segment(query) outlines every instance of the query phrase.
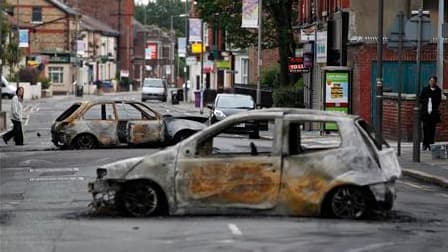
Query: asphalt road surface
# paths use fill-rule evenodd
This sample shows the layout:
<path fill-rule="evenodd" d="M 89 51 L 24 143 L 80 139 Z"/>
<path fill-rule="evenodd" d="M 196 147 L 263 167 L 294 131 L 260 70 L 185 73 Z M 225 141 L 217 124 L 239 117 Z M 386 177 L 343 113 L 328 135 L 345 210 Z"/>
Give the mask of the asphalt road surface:
<path fill-rule="evenodd" d="M 0 251 L 46 252 L 55 251 L 237 251 L 347 251 L 355 252 L 370 251 L 448 251 L 448 190 L 420 183 L 405 177 L 398 181 L 398 197 L 392 212 L 386 215 L 377 216 L 361 221 L 354 221 L 312 218 L 245 216 L 193 216 L 150 218 L 127 218 L 107 213 L 93 213 L 89 207 L 91 197 L 87 191 L 87 182 L 94 179 L 96 166 L 127 158 L 139 156 L 157 151 L 157 149 L 145 149 L 117 148 L 83 151 L 57 150 L 49 144 L 45 147 L 49 132 L 49 124 L 71 101 L 63 98 L 57 106 L 48 101 L 40 101 L 37 106 L 30 108 L 30 119 L 27 126 L 28 146 L 39 146 L 38 150 L 26 149 L 9 149 L 0 153 Z M 168 105 L 155 103 L 160 109 L 171 110 Z M 41 137 L 33 136 L 40 131 Z"/>

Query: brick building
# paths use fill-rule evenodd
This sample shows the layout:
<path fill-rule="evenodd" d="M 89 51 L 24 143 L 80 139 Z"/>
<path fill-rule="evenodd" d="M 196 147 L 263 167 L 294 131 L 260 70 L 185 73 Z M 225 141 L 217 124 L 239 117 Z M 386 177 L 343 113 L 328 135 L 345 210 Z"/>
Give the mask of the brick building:
<path fill-rule="evenodd" d="M 77 11 L 55 0 L 20 0 L 18 5 L 16 0 L 6 0 L 14 9 L 14 15 L 18 20 L 29 28 L 29 47 L 26 54 L 27 58 L 40 61 L 46 61 L 45 71 L 52 81 L 52 85 L 54 93 L 64 93 L 71 92 L 72 88 L 72 84 L 76 77 L 75 68 L 72 63 L 74 62 L 73 50 L 79 15 Z"/>
<path fill-rule="evenodd" d="M 352 72 L 351 109 L 352 113 L 360 115 L 374 125 L 376 112 L 375 107 L 376 102 L 375 97 L 377 49 L 377 2 L 348 0 L 301 0 L 299 4 L 299 20 L 302 38 L 308 34 L 312 37 L 316 28 L 315 21 L 319 23 L 318 32 L 327 32 L 327 59 L 325 63 L 316 64 L 312 72 L 307 76 L 306 85 L 310 87 L 310 107 L 321 110 L 323 105 L 322 82 L 322 68 L 330 65 L 335 66 L 348 66 Z M 383 68 L 385 97 L 384 106 L 384 134 L 389 138 L 395 138 L 398 129 L 397 118 L 397 99 L 399 72 L 397 52 L 389 49 L 385 43 L 384 48 L 384 61 Z M 416 54 L 415 49 L 409 49 L 404 52 L 403 62 L 403 87 L 402 92 L 404 93 L 402 135 L 407 141 L 412 139 L 412 119 L 408 110 L 415 103 L 416 81 Z M 437 31 L 438 9 L 437 1 L 422 0 L 393 0 L 385 1 L 384 16 L 384 27 L 385 37 L 399 11 L 403 11 L 408 17 L 412 10 L 416 10 L 423 5 L 424 10 L 429 10 L 436 38 Z M 422 52 L 422 87 L 426 85 L 429 76 L 437 74 L 437 45 L 435 41 L 425 45 Z M 437 140 L 448 140 L 448 127 L 446 119 L 439 127 Z M 447 102 L 442 103 L 443 118 L 448 118 L 446 110 Z M 439 84 L 446 92 L 448 88 L 448 79 L 444 78 L 444 83 Z M 447 1 L 445 1 L 445 23 L 447 20 Z M 445 62 L 444 76 L 448 76 L 447 66 Z M 446 49 L 444 59 L 448 58 Z M 313 42 L 304 41 L 304 44 Z M 445 49 L 447 43 L 445 39 Z"/>
<path fill-rule="evenodd" d="M 134 4 L 134 0 L 60 0 L 70 6 L 75 8 L 79 8 L 79 11 L 109 25 L 120 33 L 117 44 L 118 50 L 118 64 L 121 71 L 129 73 L 129 78 L 134 80 L 132 60 L 134 53 L 134 48 L 133 44 L 134 38 L 133 20 Z"/>

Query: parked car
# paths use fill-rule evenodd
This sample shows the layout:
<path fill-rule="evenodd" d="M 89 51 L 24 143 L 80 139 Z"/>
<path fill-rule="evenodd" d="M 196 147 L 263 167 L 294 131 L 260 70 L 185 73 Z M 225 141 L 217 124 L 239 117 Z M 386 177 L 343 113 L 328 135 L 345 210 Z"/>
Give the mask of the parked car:
<path fill-rule="evenodd" d="M 229 116 L 246 111 L 255 109 L 256 107 L 255 103 L 253 99 L 250 95 L 232 94 L 218 94 L 215 99 L 213 105 L 209 105 L 210 112 L 209 121 L 211 125 L 222 120 Z M 259 125 L 251 122 L 248 122 L 243 124 L 238 125 L 228 130 L 228 133 L 245 134 L 249 134 L 251 138 L 259 138 Z"/>
<path fill-rule="evenodd" d="M 142 100 L 143 102 L 147 100 L 156 99 L 166 103 L 167 100 L 167 82 L 165 79 L 149 78 L 145 78 L 144 81 L 142 91 Z"/>
<path fill-rule="evenodd" d="M 395 197 L 395 182 L 401 175 L 401 170 L 394 150 L 384 142 L 381 151 L 376 147 L 372 129 L 360 117 L 331 112 L 296 109 L 284 109 L 278 108 L 248 111 L 233 115 L 195 134 L 179 144 L 150 155 L 120 161 L 97 168 L 97 179 L 89 183 L 88 188 L 93 196 L 93 206 L 97 208 L 114 208 L 119 209 L 132 216 L 145 216 L 163 214 L 179 215 L 186 214 L 254 214 L 304 216 L 327 216 L 357 219 L 364 217 L 372 210 L 388 211 L 392 208 Z M 228 137 L 226 130 L 238 124 L 268 119 L 273 137 L 254 140 Z M 316 127 L 313 132 L 303 129 Z"/>
<path fill-rule="evenodd" d="M 205 128 L 204 124 L 191 120 L 180 119 L 173 117 L 164 117 L 143 103 L 134 101 L 99 101 L 91 102 L 88 101 L 75 103 L 64 112 L 56 119 L 51 128 L 52 137 L 52 141 L 56 146 L 65 147 L 70 147 L 78 149 L 91 149 L 100 146 L 111 146 L 123 144 L 131 144 L 135 145 L 144 144 L 151 144 L 164 145 L 176 143 L 186 138 L 196 132 Z"/>
<path fill-rule="evenodd" d="M 6 98 L 11 99 L 16 93 L 16 86 L 9 84 L 9 82 L 3 77 L 5 76 L 1 76 L 1 82 L 0 80 L 2 90 L 1 92 L 2 98 Z"/>

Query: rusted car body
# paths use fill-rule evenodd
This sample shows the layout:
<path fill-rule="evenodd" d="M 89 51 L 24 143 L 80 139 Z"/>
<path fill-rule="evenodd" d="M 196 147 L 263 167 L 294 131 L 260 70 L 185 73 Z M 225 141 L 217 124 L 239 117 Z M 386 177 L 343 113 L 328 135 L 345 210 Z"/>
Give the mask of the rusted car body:
<path fill-rule="evenodd" d="M 245 112 L 234 115 L 205 129 L 176 145 L 151 155 L 116 162 L 97 169 L 97 179 L 89 184 L 89 190 L 93 195 L 93 204 L 96 208 L 109 207 L 117 207 L 134 216 L 144 216 L 164 213 L 173 215 L 188 214 L 217 214 L 232 213 L 236 214 L 255 213 L 273 215 L 312 216 L 326 215 L 344 218 L 362 218 L 371 210 L 391 210 L 395 196 L 395 181 L 402 175 L 394 150 L 386 144 L 382 150 L 377 149 L 371 134 L 364 121 L 357 117 L 320 111 L 293 109 L 265 109 Z M 254 120 L 272 120 L 272 150 L 268 153 L 257 152 L 257 143 L 250 142 L 250 154 L 231 153 L 221 154 L 217 153 L 213 142 L 214 136 L 235 125 Z M 306 134 L 303 125 L 308 122 L 330 122 L 338 127 L 339 143 L 330 148 L 313 148 L 313 142 L 301 143 L 301 134 Z M 325 140 L 324 144 L 332 143 Z"/>
<path fill-rule="evenodd" d="M 81 149 L 90 149 L 99 146 L 112 146 L 124 144 L 131 144 L 135 145 L 146 144 L 157 144 L 155 145 L 173 144 L 205 128 L 205 125 L 195 121 L 163 116 L 143 103 L 134 101 L 96 101 L 94 102 L 87 101 L 75 103 L 57 118 L 51 127 L 52 141 L 55 145 L 63 147 L 71 147 Z"/>

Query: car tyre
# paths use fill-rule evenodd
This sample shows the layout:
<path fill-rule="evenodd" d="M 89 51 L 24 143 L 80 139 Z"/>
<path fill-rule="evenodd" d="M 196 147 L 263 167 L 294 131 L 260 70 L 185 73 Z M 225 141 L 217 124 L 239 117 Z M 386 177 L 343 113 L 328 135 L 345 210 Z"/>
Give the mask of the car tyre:
<path fill-rule="evenodd" d="M 366 191 L 359 187 L 353 186 L 345 186 L 343 187 L 338 187 L 332 192 L 326 205 L 326 211 L 329 216 L 338 218 L 343 219 L 362 219 L 368 215 L 370 199 L 369 195 Z"/>
<path fill-rule="evenodd" d="M 132 182 L 134 183 L 129 183 L 123 186 L 123 188 L 117 195 L 117 207 L 124 212 L 130 216 L 135 217 L 141 217 L 154 216 L 162 214 L 164 208 L 163 205 L 164 200 L 161 192 L 159 188 L 150 183 L 140 182 Z"/>
<path fill-rule="evenodd" d="M 97 144 L 97 141 L 94 136 L 93 136 L 89 134 L 81 134 L 74 139 L 72 144 L 75 149 L 81 149 L 83 150 L 92 149 L 96 148 Z"/>

